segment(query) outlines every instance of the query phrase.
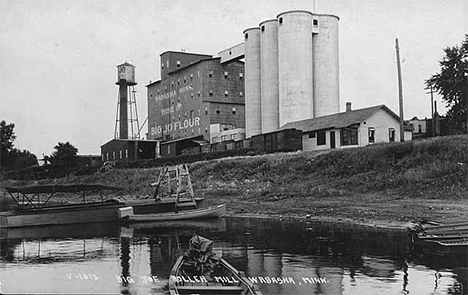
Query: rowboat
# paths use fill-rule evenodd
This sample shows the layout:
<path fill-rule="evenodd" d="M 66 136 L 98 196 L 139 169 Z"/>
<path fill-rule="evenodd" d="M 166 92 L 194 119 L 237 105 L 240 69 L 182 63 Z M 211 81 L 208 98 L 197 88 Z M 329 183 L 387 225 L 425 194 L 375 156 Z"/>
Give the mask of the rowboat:
<path fill-rule="evenodd" d="M 445 224 L 441 225 L 439 224 L 423 225 L 419 225 L 420 231 L 415 233 L 416 238 L 415 240 L 423 252 L 442 256 L 457 255 L 462 255 L 466 256 L 468 253 L 468 223 L 464 222 L 462 223 Z"/>
<path fill-rule="evenodd" d="M 198 236 L 193 236 L 190 241 L 190 249 L 183 255 L 178 258 L 171 270 L 169 281 L 169 290 L 171 295 L 186 294 L 196 294 L 200 295 L 211 294 L 223 295 L 225 294 L 262 295 L 258 287 L 250 282 L 243 272 L 238 270 L 230 264 L 225 259 L 217 257 L 212 251 L 213 242 L 205 238 Z"/>
<path fill-rule="evenodd" d="M 128 222 L 139 222 L 162 221 L 172 221 L 192 219 L 200 219 L 215 218 L 219 218 L 224 216 L 226 211 L 226 206 L 227 205 L 223 204 L 212 207 L 198 209 L 194 209 L 174 212 L 155 213 L 145 214 L 135 214 L 133 208 L 134 207 L 125 207 L 119 209 L 119 216 L 123 221 Z"/>
<path fill-rule="evenodd" d="M 182 211 L 186 209 L 190 209 L 202 202 L 204 198 L 192 198 L 188 199 L 174 198 L 157 199 L 144 201 L 124 202 L 112 199 L 105 200 L 102 193 L 104 191 L 120 191 L 124 188 L 94 184 L 73 184 L 71 185 L 43 185 L 16 187 L 7 187 L 5 188 L 11 198 L 2 198 L 3 208 L 0 208 L 0 228 L 24 227 L 31 226 L 54 225 L 98 222 L 115 221 L 119 221 L 119 208 L 131 206 L 136 214 L 159 213 L 174 211 L 175 204 L 177 203 L 177 208 Z M 66 194 L 69 193 L 81 194 L 81 202 L 68 204 L 54 203 L 51 199 L 58 194 Z M 89 202 L 86 198 L 87 194 L 99 194 L 101 200 Z M 5 205 L 7 199 L 9 203 Z"/>

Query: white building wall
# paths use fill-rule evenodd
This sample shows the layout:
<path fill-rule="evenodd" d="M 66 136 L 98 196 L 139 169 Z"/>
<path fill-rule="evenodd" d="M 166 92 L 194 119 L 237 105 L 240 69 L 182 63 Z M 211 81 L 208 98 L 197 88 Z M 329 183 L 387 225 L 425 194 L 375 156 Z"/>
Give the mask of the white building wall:
<path fill-rule="evenodd" d="M 389 129 L 394 127 L 395 131 L 395 142 L 399 142 L 400 140 L 399 132 L 400 128 L 398 120 L 387 112 L 382 109 L 373 115 L 360 125 L 360 129 L 359 140 L 360 146 L 364 146 L 369 144 L 368 132 L 368 128 L 373 127 L 375 130 L 375 139 L 374 143 L 389 142 Z"/>

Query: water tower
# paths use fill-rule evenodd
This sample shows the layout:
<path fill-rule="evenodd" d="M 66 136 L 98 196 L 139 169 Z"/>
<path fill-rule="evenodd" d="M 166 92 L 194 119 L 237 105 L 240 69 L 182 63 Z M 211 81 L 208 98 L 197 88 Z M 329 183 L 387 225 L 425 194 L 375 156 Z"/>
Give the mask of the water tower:
<path fill-rule="evenodd" d="M 130 139 L 140 139 L 139 130 L 140 132 L 138 117 L 135 91 L 134 86 L 138 84 L 135 81 L 135 67 L 127 62 L 117 66 L 118 74 L 118 80 L 116 83 L 119 87 L 116 120 L 114 138 L 123 139 L 129 139 L 129 126 L 130 128 Z M 118 125 L 120 129 L 116 129 Z"/>

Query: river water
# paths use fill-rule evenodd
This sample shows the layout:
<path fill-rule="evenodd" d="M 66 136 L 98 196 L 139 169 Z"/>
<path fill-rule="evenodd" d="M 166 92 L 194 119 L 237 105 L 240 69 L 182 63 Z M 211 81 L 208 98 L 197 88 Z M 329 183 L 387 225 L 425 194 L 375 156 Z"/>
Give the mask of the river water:
<path fill-rule="evenodd" d="M 190 221 L 186 222 L 141 224 L 129 228 L 107 223 L 101 224 L 43 227 L 0 231 L 0 294 L 168 294 L 168 278 L 172 264 L 188 247 L 188 241 L 195 233 L 215 241 L 214 250 L 257 284 L 262 294 L 467 294 L 467 259 L 465 255 L 439 256 L 414 249 L 406 232 L 326 223 L 258 218 L 227 218 L 208 221 Z"/>

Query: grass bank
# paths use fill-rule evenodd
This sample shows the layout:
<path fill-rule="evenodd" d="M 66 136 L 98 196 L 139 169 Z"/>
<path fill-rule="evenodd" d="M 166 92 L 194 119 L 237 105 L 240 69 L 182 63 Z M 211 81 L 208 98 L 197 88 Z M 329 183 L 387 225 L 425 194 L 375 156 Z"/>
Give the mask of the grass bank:
<path fill-rule="evenodd" d="M 359 222 L 382 225 L 396 225 L 411 221 L 428 219 L 446 222 L 468 220 L 468 135 L 389 144 L 379 144 L 361 148 L 343 149 L 320 153 L 304 152 L 228 158 L 193 163 L 189 166 L 196 193 L 206 198 L 206 204 L 228 203 L 229 214 L 299 216 L 310 215 L 314 218 Z M 159 168 L 146 168 L 144 169 L 117 169 L 93 175 L 38 181 L 37 184 L 56 183 L 99 183 L 122 186 L 128 189 L 130 195 L 136 198 L 146 198 L 151 195 L 152 191 L 148 184 L 157 180 Z M 8 185 L 24 185 L 32 182 L 8 181 Z"/>

